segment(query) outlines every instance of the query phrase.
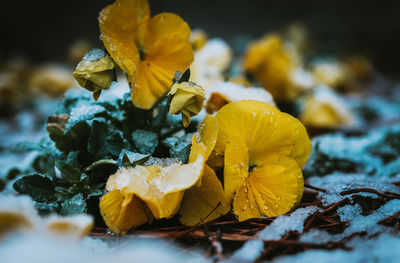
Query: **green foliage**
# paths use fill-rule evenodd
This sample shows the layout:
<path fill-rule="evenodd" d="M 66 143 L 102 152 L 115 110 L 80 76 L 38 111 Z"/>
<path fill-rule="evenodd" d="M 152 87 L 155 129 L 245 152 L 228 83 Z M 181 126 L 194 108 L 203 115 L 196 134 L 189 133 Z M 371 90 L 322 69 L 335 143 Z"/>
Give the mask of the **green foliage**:
<path fill-rule="evenodd" d="M 351 173 L 356 171 L 357 165 L 355 162 L 348 160 L 336 157 L 337 156 L 331 156 L 321 151 L 318 144 L 316 144 L 313 150 L 312 156 L 303 171 L 304 177 L 307 178 L 314 176 L 324 176 L 331 173 L 335 171 L 339 171 L 345 173 Z"/>
<path fill-rule="evenodd" d="M 166 98 L 161 99 L 157 105 L 151 110 L 144 110 L 133 107 L 129 93 L 121 98 L 107 98 L 107 93 L 102 97 L 102 101 L 95 101 L 81 91 L 69 91 L 64 99 L 60 104 L 56 115 L 49 117 L 46 128 L 48 135 L 37 144 L 24 145 L 25 150 L 36 150 L 38 154 L 30 169 L 24 171 L 16 170 L 9 176 L 17 179 L 14 183 L 14 188 L 18 193 L 30 195 L 36 203 L 36 207 L 43 213 L 52 212 L 68 215 L 88 212 L 98 216 L 98 205 L 99 197 L 103 194 L 106 181 L 120 166 L 131 166 L 144 164 L 150 157 L 171 157 L 186 162 L 190 151 L 190 138 L 186 136 L 179 138 L 170 135 L 183 131 L 181 124 L 170 116 L 163 118 L 164 111 L 167 107 Z"/>

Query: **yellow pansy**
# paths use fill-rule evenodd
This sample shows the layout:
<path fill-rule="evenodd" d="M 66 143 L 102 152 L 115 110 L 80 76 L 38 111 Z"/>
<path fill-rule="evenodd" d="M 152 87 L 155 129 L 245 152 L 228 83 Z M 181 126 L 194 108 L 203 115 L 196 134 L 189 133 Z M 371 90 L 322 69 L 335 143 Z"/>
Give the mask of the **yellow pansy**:
<path fill-rule="evenodd" d="M 93 92 L 93 97 L 96 101 L 103 90 L 109 89 L 113 78 L 113 74 L 112 70 L 114 69 L 115 65 L 111 57 L 106 54 L 103 50 L 99 49 L 93 49 L 86 54 L 78 65 L 76 69 L 73 73 L 73 75 L 79 84 L 86 89 Z"/>
<path fill-rule="evenodd" d="M 204 93 L 204 89 L 200 86 L 192 82 L 184 82 L 180 83 L 175 81 L 168 95 L 172 97 L 169 111 L 171 115 L 172 114 L 177 114 L 181 113 L 184 127 L 187 127 L 190 123 L 191 117 L 197 115 L 201 111 L 204 101 L 205 94 Z"/>
<path fill-rule="evenodd" d="M 215 219 L 229 212 L 230 208 L 230 205 L 225 197 L 222 185 L 215 173 L 209 166 L 205 164 L 213 149 L 217 140 L 218 132 L 218 123 L 215 117 L 211 115 L 207 115 L 199 127 L 199 138 L 193 135 L 192 146 L 189 158 L 189 163 L 192 162 L 200 156 L 204 156 L 203 162 L 203 173 L 196 185 L 190 188 L 185 192 L 180 211 L 180 220 L 183 224 L 192 226 L 200 223 L 204 223 Z"/>
<path fill-rule="evenodd" d="M 269 35 L 256 42 L 250 44 L 247 50 L 244 61 L 244 70 L 254 76 L 273 96 L 277 100 L 281 100 L 292 99 L 295 95 L 293 92 L 293 86 L 291 80 L 291 76 L 294 65 L 290 53 L 286 50 L 280 37 L 276 35 Z"/>
<path fill-rule="evenodd" d="M 203 163 L 203 156 L 199 156 L 193 163 L 183 164 L 176 163 L 165 166 L 158 164 L 147 166 L 142 166 L 138 165 L 134 167 L 122 168 L 109 178 L 106 185 L 106 189 L 109 193 L 103 196 L 100 202 L 100 211 L 107 226 L 115 233 L 125 233 L 132 228 L 152 221 L 152 219 L 170 218 L 178 212 L 183 196 L 184 190 L 194 185 L 199 179 L 202 173 Z"/>
<path fill-rule="evenodd" d="M 333 91 L 327 87 L 323 86 L 318 86 L 313 92 L 313 93 L 304 99 L 301 111 L 300 116 L 301 121 L 308 127 L 319 128 L 337 128 L 345 126 L 350 126 L 354 124 L 356 119 L 354 115 L 347 105 L 345 101 Z"/>
<path fill-rule="evenodd" d="M 252 100 L 245 100 L 237 103 L 230 103 L 223 107 L 216 115 L 219 125 L 218 139 L 214 150 L 219 154 L 224 156 L 224 187 L 226 198 L 233 203 L 233 211 L 240 221 L 261 216 L 277 216 L 287 212 L 297 204 L 301 198 L 304 186 L 301 168 L 306 162 L 311 151 L 311 143 L 304 127 L 297 119 L 285 113 L 280 112 L 277 108 L 261 102 Z"/>
<path fill-rule="evenodd" d="M 135 106 L 146 109 L 151 108 L 158 99 L 168 90 L 175 71 L 183 71 L 188 68 L 193 59 L 193 53 L 191 44 L 189 40 L 190 33 L 190 29 L 186 22 L 180 17 L 171 13 L 162 13 L 150 18 L 150 8 L 147 0 L 117 0 L 115 3 L 108 6 L 101 11 L 99 15 L 99 22 L 102 39 L 107 50 L 118 66 L 128 74 L 128 79 L 132 89 L 132 99 Z"/>

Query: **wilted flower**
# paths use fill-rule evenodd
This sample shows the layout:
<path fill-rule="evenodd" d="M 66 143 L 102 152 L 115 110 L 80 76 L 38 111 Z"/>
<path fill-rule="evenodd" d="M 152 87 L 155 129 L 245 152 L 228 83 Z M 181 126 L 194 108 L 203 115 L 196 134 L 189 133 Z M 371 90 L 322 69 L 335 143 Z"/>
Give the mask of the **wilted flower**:
<path fill-rule="evenodd" d="M 99 49 L 93 49 L 86 54 L 78 65 L 76 69 L 73 73 L 73 75 L 80 85 L 86 89 L 93 92 L 93 97 L 96 101 L 100 95 L 102 90 L 107 90 L 110 86 L 113 79 L 113 70 L 115 65 L 111 57 L 106 54 L 103 50 Z"/>
<path fill-rule="evenodd" d="M 170 87 L 170 82 L 174 75 L 175 71 L 183 71 L 188 68 L 193 59 L 193 54 L 192 47 L 189 40 L 190 33 L 190 29 L 186 22 L 180 17 L 171 13 L 162 13 L 150 18 L 150 8 L 147 0 L 117 0 L 115 3 L 108 6 L 101 11 L 99 15 L 99 22 L 102 39 L 105 46 L 110 55 L 118 66 L 128 74 L 128 79 L 132 89 L 132 100 L 135 106 L 146 109 L 150 109 L 154 104 Z"/>
<path fill-rule="evenodd" d="M 327 85 L 327 86 L 335 88 L 339 86 L 344 84 L 346 76 L 343 66 L 341 62 L 337 60 L 332 58 L 333 59 L 321 59 L 316 61 L 312 63 L 312 67 L 311 70 L 315 80 L 317 84 Z"/>
<path fill-rule="evenodd" d="M 304 127 L 298 120 L 287 114 L 281 112 L 276 108 L 262 102 L 248 100 L 228 104 L 221 109 L 216 115 L 219 125 L 218 139 L 214 150 L 221 155 L 224 155 L 224 187 L 226 198 L 233 202 L 233 211 L 240 221 L 261 216 L 277 216 L 287 212 L 300 202 L 303 191 L 303 179 L 301 168 L 306 162 L 311 151 L 311 143 Z"/>
<path fill-rule="evenodd" d="M 38 67 L 34 70 L 30 76 L 28 81 L 28 85 L 30 85 L 30 89 L 35 92 L 41 94 L 47 94 L 53 96 L 60 96 L 64 94 L 68 89 L 75 87 L 75 83 L 74 79 L 71 75 L 71 71 L 69 69 L 57 64 L 49 64 Z"/>
<path fill-rule="evenodd" d="M 244 61 L 244 70 L 254 76 L 263 86 L 266 89 L 271 93 L 276 100 L 281 100 L 292 99 L 295 94 L 293 94 L 293 86 L 291 80 L 291 74 L 294 66 L 294 62 L 290 55 L 290 53 L 286 50 L 280 37 L 276 35 L 269 35 L 249 45 Z"/>
<path fill-rule="evenodd" d="M 302 108 L 300 116 L 301 121 L 307 126 L 318 128 L 336 128 L 344 126 L 349 126 L 355 123 L 355 119 L 354 115 L 343 100 L 333 91 L 326 87 L 322 86 L 316 88 L 312 94 L 305 98 Z"/>
<path fill-rule="evenodd" d="M 171 115 L 172 114 L 177 114 L 181 113 L 184 127 L 187 127 L 190 123 L 191 117 L 197 115 L 201 111 L 204 101 L 205 94 L 204 93 L 204 89 L 200 86 L 192 82 L 175 82 L 172 86 L 170 92 L 167 94 L 172 97 L 169 111 Z"/>

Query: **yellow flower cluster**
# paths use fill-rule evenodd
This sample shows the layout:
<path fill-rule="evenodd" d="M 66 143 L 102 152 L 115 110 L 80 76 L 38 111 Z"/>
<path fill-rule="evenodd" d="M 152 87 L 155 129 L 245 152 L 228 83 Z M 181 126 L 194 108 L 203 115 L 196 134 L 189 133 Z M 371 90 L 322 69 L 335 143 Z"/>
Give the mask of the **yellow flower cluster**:
<path fill-rule="evenodd" d="M 311 143 L 303 125 L 296 119 L 263 102 L 248 100 L 226 104 L 215 116 L 207 115 L 199 128 L 198 137 L 194 135 L 188 164 L 181 164 L 137 166 L 130 168 L 122 168 L 109 178 L 106 188 L 109 192 L 100 201 L 100 210 L 107 225 L 116 233 L 124 233 L 134 227 L 150 222 L 154 219 L 169 218 L 179 212 L 181 222 L 186 225 L 195 225 L 213 220 L 229 212 L 232 204 L 234 213 L 240 221 L 263 216 L 277 216 L 287 212 L 299 203 L 303 192 L 303 180 L 301 168 L 306 162 L 311 150 Z M 214 170 L 208 164 L 213 164 L 215 158 L 221 158 L 224 165 L 222 185 Z"/>
<path fill-rule="evenodd" d="M 180 17 L 171 13 L 160 13 L 153 17 L 150 17 L 150 8 L 147 0 L 117 0 L 112 4 L 103 9 L 99 15 L 99 22 L 101 35 L 104 45 L 108 52 L 115 62 L 128 76 L 128 80 L 131 86 L 132 101 L 136 107 L 147 109 L 152 108 L 156 101 L 161 97 L 169 90 L 171 81 L 176 71 L 185 71 L 193 60 L 193 52 L 191 44 L 189 40 L 190 34 L 190 29 L 186 22 Z"/>

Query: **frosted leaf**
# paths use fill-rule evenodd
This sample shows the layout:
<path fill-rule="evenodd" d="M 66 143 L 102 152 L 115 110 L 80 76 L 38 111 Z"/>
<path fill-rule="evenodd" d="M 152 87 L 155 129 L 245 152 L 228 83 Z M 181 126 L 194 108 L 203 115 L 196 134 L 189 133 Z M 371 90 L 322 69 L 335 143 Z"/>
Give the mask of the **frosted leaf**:
<path fill-rule="evenodd" d="M 82 106 L 73 108 L 71 111 L 70 116 L 67 123 L 65 132 L 66 132 L 76 124 L 76 123 L 92 119 L 98 115 L 99 114 L 104 113 L 107 111 L 106 110 L 103 106 L 99 105 L 84 105 Z"/>
<path fill-rule="evenodd" d="M 159 158 L 153 157 L 151 156 L 144 164 L 144 166 L 148 166 L 152 165 L 155 166 L 164 167 L 177 164 L 182 164 L 182 163 L 179 159 L 175 158 Z"/>

